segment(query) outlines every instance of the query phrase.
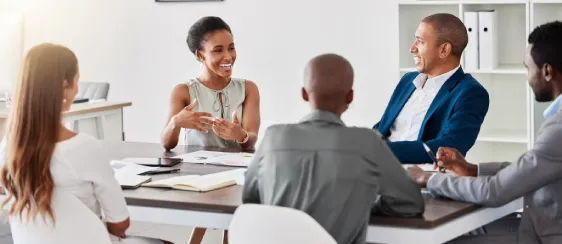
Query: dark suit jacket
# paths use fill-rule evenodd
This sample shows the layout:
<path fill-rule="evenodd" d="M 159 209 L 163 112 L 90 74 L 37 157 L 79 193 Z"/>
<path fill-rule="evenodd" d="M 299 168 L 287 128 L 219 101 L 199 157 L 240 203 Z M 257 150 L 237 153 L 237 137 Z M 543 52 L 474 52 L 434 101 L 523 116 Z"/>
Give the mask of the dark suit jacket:
<path fill-rule="evenodd" d="M 485 88 L 480 84 L 469 74 L 464 73 L 461 67 L 445 82 L 432 102 L 424 119 L 418 137 L 416 141 L 410 141 L 388 142 L 389 146 L 400 161 L 405 164 L 433 163 L 423 147 L 422 142 L 425 142 L 435 153 L 441 146 L 455 148 L 465 155 L 470 148 L 474 145 L 489 107 L 489 95 Z M 385 137 L 390 136 L 390 128 L 404 106 L 416 88 L 412 81 L 420 74 L 416 72 L 411 72 L 404 75 L 397 86 L 381 119 L 373 128 L 378 130 Z"/>

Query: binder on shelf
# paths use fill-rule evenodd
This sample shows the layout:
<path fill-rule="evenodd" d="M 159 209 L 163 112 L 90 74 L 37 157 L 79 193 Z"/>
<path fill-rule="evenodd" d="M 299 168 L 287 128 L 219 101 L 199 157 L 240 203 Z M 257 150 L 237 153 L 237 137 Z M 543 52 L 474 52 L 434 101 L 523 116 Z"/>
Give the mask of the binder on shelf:
<path fill-rule="evenodd" d="M 498 57 L 497 34 L 498 32 L 497 27 L 497 13 L 493 10 L 488 11 L 484 11 L 478 12 L 478 23 L 479 31 L 478 35 L 479 41 L 479 68 L 482 70 L 491 70 L 497 68 L 498 64 L 497 55 Z"/>
<path fill-rule="evenodd" d="M 479 39 L 478 35 L 479 31 L 478 24 L 478 12 L 464 12 L 464 23 L 466 27 L 468 34 L 468 43 L 464 53 L 464 69 L 468 71 L 475 71 L 479 69 Z"/>

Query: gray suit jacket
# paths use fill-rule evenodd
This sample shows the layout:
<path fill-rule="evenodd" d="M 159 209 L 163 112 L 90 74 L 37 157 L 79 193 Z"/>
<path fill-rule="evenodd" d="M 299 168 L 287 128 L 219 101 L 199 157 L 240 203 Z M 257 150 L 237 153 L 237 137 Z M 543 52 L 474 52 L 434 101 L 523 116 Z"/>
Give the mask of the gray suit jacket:
<path fill-rule="evenodd" d="M 458 200 L 477 203 L 492 207 L 500 206 L 521 197 L 524 197 L 525 207 L 520 226 L 518 237 L 518 243 L 526 244 L 533 243 L 562 243 L 562 112 L 558 111 L 556 115 L 550 118 L 542 125 L 533 148 L 520 157 L 516 163 L 479 163 L 479 177 L 456 177 L 445 174 L 436 174 L 429 180 L 427 187 L 432 193 L 449 197 Z"/>
<path fill-rule="evenodd" d="M 372 207 L 376 205 L 376 210 L 384 214 L 399 216 L 417 216 L 424 212 L 424 202 L 420 187 L 408 176 L 400 163 L 376 130 L 364 128 L 348 128 L 336 115 L 329 112 L 316 110 L 312 112 L 298 124 L 276 125 L 269 128 L 246 173 L 243 195 L 243 203 L 258 203 L 289 207 L 301 210 L 309 214 L 321 225 L 341 244 L 352 243 L 365 243 L 367 225 L 370 218 Z"/>

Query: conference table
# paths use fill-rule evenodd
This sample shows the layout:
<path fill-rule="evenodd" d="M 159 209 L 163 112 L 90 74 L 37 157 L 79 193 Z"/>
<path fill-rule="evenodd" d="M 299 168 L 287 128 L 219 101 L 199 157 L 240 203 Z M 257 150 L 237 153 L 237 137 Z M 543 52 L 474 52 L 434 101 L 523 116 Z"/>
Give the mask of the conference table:
<path fill-rule="evenodd" d="M 372 216 L 368 227 L 367 242 L 372 243 L 444 243 L 522 208 L 523 203 L 521 198 L 497 208 L 486 208 L 474 204 L 449 200 L 425 195 L 425 212 L 422 217 L 410 218 L 396 218 L 376 216 Z M 132 220 L 165 224 L 192 226 L 221 229 L 228 229 L 233 214 L 238 206 L 242 205 L 241 197 L 243 186 L 236 185 L 204 193 L 158 188 L 141 187 L 136 189 L 123 189 Z M 111 141 L 106 142 L 109 149 L 111 157 L 116 160 L 128 157 L 170 157 L 199 150 L 232 151 L 223 149 L 179 146 L 171 151 L 165 151 L 160 144 Z M 152 176 L 152 181 L 176 176 L 190 174 L 201 175 L 235 169 L 231 167 L 199 164 L 182 163 L 173 167 L 180 168 L 180 173 L 163 174 Z M 283 232 L 283 226 L 278 226 L 279 230 Z"/>

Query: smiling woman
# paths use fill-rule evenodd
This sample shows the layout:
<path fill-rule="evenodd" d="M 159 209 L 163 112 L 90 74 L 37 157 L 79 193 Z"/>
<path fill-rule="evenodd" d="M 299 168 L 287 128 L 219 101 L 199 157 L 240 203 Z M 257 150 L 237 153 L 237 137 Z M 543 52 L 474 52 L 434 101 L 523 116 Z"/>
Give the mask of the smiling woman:
<path fill-rule="evenodd" d="M 187 145 L 227 148 L 250 149 L 254 147 L 257 137 L 260 122 L 258 89 L 254 82 L 248 80 L 231 77 L 233 68 L 237 55 L 231 29 L 223 20 L 217 17 L 204 17 L 198 21 L 190 28 L 187 39 L 189 49 L 203 66 L 202 72 L 199 76 L 188 81 L 177 85 L 172 91 L 167 125 L 164 129 L 161 137 L 163 146 L 168 150 L 177 146 L 181 129 L 185 130 L 185 141 Z"/>
<path fill-rule="evenodd" d="M 173 89 L 170 100 L 170 109 L 166 126 L 163 131 L 161 137 L 163 146 L 168 150 L 177 146 L 181 129 L 185 131 L 185 141 L 188 146 L 205 146 L 225 148 L 252 149 L 256 143 L 260 121 L 258 89 L 254 82 L 245 79 L 231 78 L 232 71 L 237 55 L 231 29 L 220 17 L 204 17 L 192 25 L 188 33 L 187 42 L 189 49 L 203 66 L 201 74 L 185 83 L 179 84 Z M 190 243 L 200 243 L 206 229 L 195 228 Z"/>

